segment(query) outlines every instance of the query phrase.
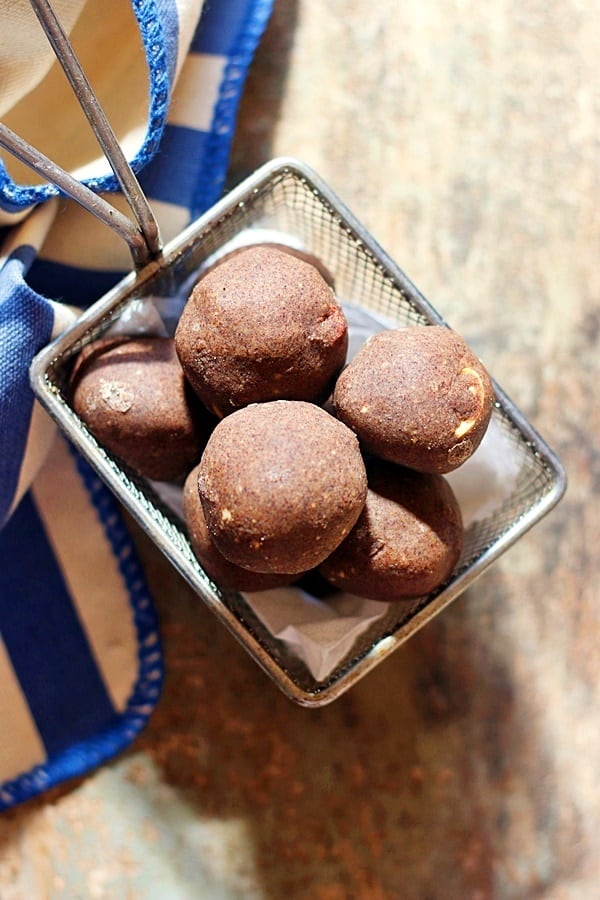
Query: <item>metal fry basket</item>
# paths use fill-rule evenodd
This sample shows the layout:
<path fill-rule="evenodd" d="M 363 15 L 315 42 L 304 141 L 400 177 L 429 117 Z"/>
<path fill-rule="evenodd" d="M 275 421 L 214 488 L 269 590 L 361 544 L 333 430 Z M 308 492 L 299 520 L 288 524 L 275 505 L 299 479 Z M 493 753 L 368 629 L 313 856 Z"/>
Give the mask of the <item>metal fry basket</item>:
<path fill-rule="evenodd" d="M 136 262 L 136 268 L 83 315 L 70 329 L 39 353 L 31 365 L 31 383 L 36 396 L 78 450 L 194 590 L 284 692 L 297 703 L 307 706 L 322 706 L 342 694 L 465 590 L 475 579 L 558 502 L 566 487 L 565 473 L 555 454 L 497 384 L 491 439 L 501 443 L 503 456 L 509 459 L 512 476 L 492 510 L 480 512 L 466 528 L 464 552 L 450 581 L 428 596 L 412 602 L 381 604 L 381 613 L 353 638 L 327 674 L 317 677 L 296 645 L 273 634 L 258 614 L 250 596 L 225 591 L 212 582 L 200 566 L 190 546 L 182 517 L 156 486 L 134 474 L 101 447 L 70 407 L 66 387 L 75 357 L 84 346 L 115 327 L 126 333 L 138 311 L 149 306 L 161 313 L 170 333 L 189 291 L 202 268 L 236 244 L 263 241 L 266 235 L 316 255 L 335 277 L 336 293 L 349 312 L 365 316 L 375 329 L 413 324 L 444 324 L 443 319 L 318 175 L 302 163 L 287 158 L 272 160 L 248 178 L 165 247 Z M 78 189 L 70 184 L 71 197 Z"/>

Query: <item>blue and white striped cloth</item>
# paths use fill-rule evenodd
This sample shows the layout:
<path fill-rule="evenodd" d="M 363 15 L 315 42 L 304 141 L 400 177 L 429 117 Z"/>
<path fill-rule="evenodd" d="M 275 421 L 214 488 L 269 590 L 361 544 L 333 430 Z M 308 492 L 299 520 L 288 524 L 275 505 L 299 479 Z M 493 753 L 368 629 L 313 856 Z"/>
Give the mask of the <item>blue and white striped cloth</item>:
<path fill-rule="evenodd" d="M 144 725 L 159 696 L 162 674 L 159 628 L 142 570 L 114 499 L 85 463 L 71 450 L 33 398 L 27 381 L 31 357 L 83 308 L 93 302 L 131 268 L 127 247 L 109 230 L 71 202 L 58 198 L 52 186 L 27 183 L 5 156 L 6 167 L 0 163 L 0 810 L 21 802 L 68 778 L 85 772 L 126 747 Z M 113 41 L 105 66 L 123 75 L 112 87 L 125 147 L 160 223 L 163 238 L 168 241 L 222 193 L 240 95 L 251 58 L 271 10 L 272 0 L 204 0 L 146 0 L 124 0 L 109 6 L 96 0 L 54 0 L 58 14 L 64 6 L 74 39 L 107 13 L 125 5 L 134 28 L 120 32 L 122 43 Z M 0 0 L 0 65 L 10 75 L 0 87 L 0 113 L 8 125 L 28 123 L 26 110 L 46 111 L 52 74 L 48 60 L 33 75 L 19 64 L 33 27 L 20 0 Z M 142 110 L 143 127 L 118 103 L 135 106 L 129 86 L 123 83 L 128 64 L 143 45 L 151 104 Z M 104 161 L 81 157 L 68 167 L 99 192 L 117 190 Z M 69 124 L 61 121 L 62 101 L 57 100 L 50 130 L 59 136 L 69 134 Z"/>

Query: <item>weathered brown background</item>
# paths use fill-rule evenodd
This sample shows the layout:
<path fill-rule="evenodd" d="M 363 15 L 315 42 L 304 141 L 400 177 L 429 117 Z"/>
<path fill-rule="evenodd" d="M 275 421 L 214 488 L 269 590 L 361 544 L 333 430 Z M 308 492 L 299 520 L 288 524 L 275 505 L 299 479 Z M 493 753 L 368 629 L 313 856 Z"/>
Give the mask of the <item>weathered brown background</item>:
<path fill-rule="evenodd" d="M 285 699 L 141 536 L 137 537 L 160 608 L 168 668 L 164 695 L 147 731 L 129 752 L 93 776 L 0 818 L 0 896 L 3 900 L 49 898 L 270 898 L 446 900 L 594 899 L 600 896 L 600 599 L 598 590 L 600 441 L 598 338 L 600 333 L 599 214 L 600 3 L 596 0 L 422 0 L 279 0 L 249 81 L 232 160 L 232 182 L 272 155 L 291 154 L 307 160 L 326 178 L 453 326 L 471 342 L 503 387 L 559 453 L 571 480 L 564 501 L 450 608 L 345 696 L 319 712 L 298 708 Z"/>

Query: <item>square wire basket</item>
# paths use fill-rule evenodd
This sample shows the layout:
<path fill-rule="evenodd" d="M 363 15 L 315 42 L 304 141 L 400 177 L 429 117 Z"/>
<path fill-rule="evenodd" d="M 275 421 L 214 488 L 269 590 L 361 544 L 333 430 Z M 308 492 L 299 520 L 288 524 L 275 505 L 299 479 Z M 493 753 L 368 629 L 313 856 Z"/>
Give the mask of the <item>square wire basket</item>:
<path fill-rule="evenodd" d="M 152 485 L 130 471 L 98 444 L 69 405 L 66 387 L 75 357 L 87 343 L 101 336 L 140 301 L 183 299 L 203 263 L 241 236 L 270 230 L 318 257 L 334 276 L 337 294 L 396 327 L 414 324 L 446 324 L 437 312 L 316 173 L 299 161 L 282 157 L 267 163 L 166 246 L 161 257 L 125 277 L 115 288 L 94 304 L 71 328 L 37 355 L 31 366 L 31 383 L 36 396 L 74 445 L 190 585 L 276 683 L 293 701 L 306 706 L 321 706 L 338 697 L 451 602 L 560 500 L 567 484 L 563 467 L 553 452 L 497 384 L 493 418 L 512 457 L 517 474 L 509 494 L 494 512 L 466 528 L 464 553 L 451 580 L 429 596 L 413 602 L 390 604 L 386 613 L 364 631 L 324 680 L 316 679 L 294 647 L 274 637 L 257 616 L 244 595 L 222 590 L 204 573 L 191 548 L 183 521 L 159 496 Z"/>

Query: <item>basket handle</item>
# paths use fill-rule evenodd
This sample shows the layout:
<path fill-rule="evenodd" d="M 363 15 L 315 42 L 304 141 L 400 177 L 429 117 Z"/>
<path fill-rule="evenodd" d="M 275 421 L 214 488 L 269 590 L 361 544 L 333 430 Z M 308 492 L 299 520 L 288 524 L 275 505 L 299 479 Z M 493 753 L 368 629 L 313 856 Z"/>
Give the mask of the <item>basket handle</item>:
<path fill-rule="evenodd" d="M 110 227 L 127 242 L 136 268 L 140 269 L 150 261 L 149 249 L 141 228 L 107 201 L 79 181 L 6 126 L 0 122 L 0 145 L 10 152 L 18 159 L 53 184 L 63 193 L 77 202 L 101 221 Z"/>
<path fill-rule="evenodd" d="M 151 208 L 79 61 L 67 36 L 59 22 L 49 0 L 29 0 L 73 90 L 120 185 L 137 225 L 126 216 L 0 122 L 0 145 L 61 190 L 114 230 L 128 243 L 137 270 L 161 253 L 161 242 L 158 225 Z"/>

